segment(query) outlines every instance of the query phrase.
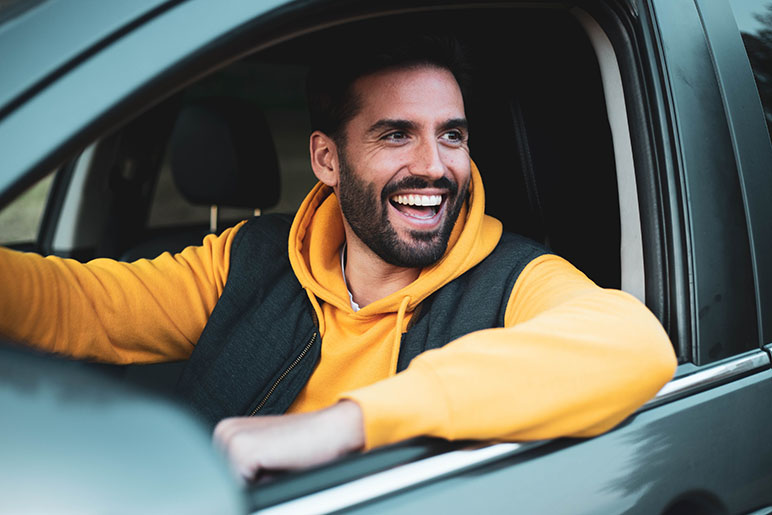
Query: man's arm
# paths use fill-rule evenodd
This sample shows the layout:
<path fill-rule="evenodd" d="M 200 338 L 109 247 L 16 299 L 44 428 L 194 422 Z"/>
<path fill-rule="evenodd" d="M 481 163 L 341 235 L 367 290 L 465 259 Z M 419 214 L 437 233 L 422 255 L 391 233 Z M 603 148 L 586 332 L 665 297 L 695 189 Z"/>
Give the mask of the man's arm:
<path fill-rule="evenodd" d="M 436 436 L 450 439 L 494 439 L 527 440 L 596 435 L 611 429 L 647 401 L 672 377 L 676 363 L 673 348 L 661 325 L 642 303 L 623 292 L 601 289 L 564 260 L 553 256 L 536 259 L 525 268 L 513 290 L 506 314 L 506 327 L 475 332 L 416 358 L 407 370 L 388 379 L 340 396 L 353 402 L 343 411 L 346 400 L 326 410 L 299 415 L 226 419 L 217 429 L 214 435 L 244 478 L 251 479 L 262 469 L 291 469 L 320 463 L 360 448 L 371 448 L 422 435 Z"/>
<path fill-rule="evenodd" d="M 185 358 L 189 355 L 221 293 L 227 278 L 230 247 L 237 228 L 225 230 L 220 237 L 208 236 L 202 246 L 189 248 L 174 256 L 167 253 L 153 260 L 140 260 L 131 264 L 105 259 L 97 259 L 85 264 L 69 259 L 47 257 L 0 248 L 0 283 L 3 287 L 0 297 L 0 334 L 10 339 L 28 344 L 44 350 L 81 358 L 115 363 L 152 362 Z"/>
<path fill-rule="evenodd" d="M 364 434 L 361 409 L 352 401 L 345 400 L 325 409 L 308 413 L 255 417 L 237 417 L 225 419 L 216 426 L 213 437 L 215 442 L 227 455 L 235 472 L 246 481 L 254 479 L 262 472 L 276 470 L 293 470 L 321 464 L 362 448 L 364 444 Z"/>
<path fill-rule="evenodd" d="M 651 398 L 673 375 L 676 364 L 673 348 L 661 324 L 640 301 L 622 291 L 601 289 L 566 261 L 554 256 L 542 256 L 529 264 L 520 275 L 511 295 L 506 314 L 507 327 L 483 330 L 466 335 L 443 347 L 417 356 L 405 372 L 341 396 L 354 400 L 363 408 L 367 449 L 420 435 L 435 436 L 450 439 L 489 439 L 534 440 L 568 436 L 592 436 L 611 429 Z"/>

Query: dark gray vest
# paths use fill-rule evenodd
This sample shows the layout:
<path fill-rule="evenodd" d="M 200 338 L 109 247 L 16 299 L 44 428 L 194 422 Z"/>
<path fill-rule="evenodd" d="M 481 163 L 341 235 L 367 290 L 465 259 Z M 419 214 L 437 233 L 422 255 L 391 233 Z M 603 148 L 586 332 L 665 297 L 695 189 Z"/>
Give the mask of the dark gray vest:
<path fill-rule="evenodd" d="M 287 250 L 291 217 L 279 215 L 266 215 L 251 220 L 239 230 L 232 245 L 229 275 L 221 297 L 215 307 L 178 384 L 178 391 L 195 409 L 213 424 L 228 416 L 279 414 L 286 411 L 309 379 L 320 357 L 322 341 L 318 333 L 315 312 L 305 292 L 292 271 Z M 536 243 L 519 236 L 505 233 L 492 253 L 478 265 L 443 287 L 421 303 L 402 337 L 397 371 L 404 370 L 413 358 L 427 350 L 440 347 L 461 336 L 477 330 L 503 326 L 506 305 L 515 282 L 526 264 L 547 251 Z"/>

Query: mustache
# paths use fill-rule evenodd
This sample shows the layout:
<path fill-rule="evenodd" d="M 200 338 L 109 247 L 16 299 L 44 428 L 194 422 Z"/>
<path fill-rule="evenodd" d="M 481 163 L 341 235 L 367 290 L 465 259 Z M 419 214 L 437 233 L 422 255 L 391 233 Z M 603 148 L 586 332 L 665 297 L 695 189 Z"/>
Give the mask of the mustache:
<path fill-rule="evenodd" d="M 381 195 L 384 202 L 397 192 L 404 189 L 420 189 L 435 188 L 448 190 L 450 198 L 454 196 L 458 193 L 458 184 L 446 177 L 442 177 L 434 181 L 429 181 L 423 178 L 415 176 L 408 176 L 394 183 L 387 184 L 383 189 Z"/>

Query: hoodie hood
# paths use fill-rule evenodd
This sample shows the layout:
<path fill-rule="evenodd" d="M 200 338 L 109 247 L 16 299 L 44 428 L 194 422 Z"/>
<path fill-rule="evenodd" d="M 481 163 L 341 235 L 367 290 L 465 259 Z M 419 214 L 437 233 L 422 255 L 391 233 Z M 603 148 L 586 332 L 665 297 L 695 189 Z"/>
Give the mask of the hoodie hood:
<path fill-rule="evenodd" d="M 500 238 L 502 231 L 501 222 L 484 214 L 484 190 L 477 166 L 472 162 L 469 199 L 461 211 L 452 232 L 445 254 L 437 263 L 423 269 L 417 279 L 407 286 L 388 296 L 371 303 L 354 313 L 343 277 L 340 262 L 340 250 L 345 238 L 342 216 L 337 198 L 332 189 L 320 182 L 311 191 L 300 206 L 293 223 L 289 237 L 289 257 L 293 271 L 319 311 L 315 297 L 340 309 L 349 311 L 355 317 L 369 317 L 389 313 L 411 311 L 429 295 L 480 262 L 494 249 Z"/>

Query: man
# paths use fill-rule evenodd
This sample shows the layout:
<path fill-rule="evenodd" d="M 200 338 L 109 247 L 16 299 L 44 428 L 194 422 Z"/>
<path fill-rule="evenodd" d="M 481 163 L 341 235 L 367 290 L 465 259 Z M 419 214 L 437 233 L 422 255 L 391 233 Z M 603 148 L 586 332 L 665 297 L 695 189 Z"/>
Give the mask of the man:
<path fill-rule="evenodd" d="M 0 250 L 0 282 L 21 286 L 0 300 L 0 333 L 53 351 L 118 363 L 191 358 L 180 381 L 179 392 L 205 417 L 217 425 L 213 435 L 243 477 L 251 480 L 262 470 L 296 468 L 321 463 L 351 451 L 370 448 L 421 435 L 456 438 L 525 440 L 598 434 L 613 427 L 654 395 L 672 375 L 675 365 L 672 347 L 658 322 L 639 301 L 621 292 L 600 289 L 565 261 L 526 239 L 502 234 L 501 223 L 485 215 L 482 180 L 469 155 L 468 128 L 453 46 L 424 39 L 389 52 L 330 66 L 310 78 L 313 132 L 310 138 L 311 165 L 319 181 L 291 221 L 269 215 L 239 225 L 180 254 L 128 264 L 99 259 L 86 264 Z M 41 307 L 37 313 L 26 313 L 28 305 Z"/>

